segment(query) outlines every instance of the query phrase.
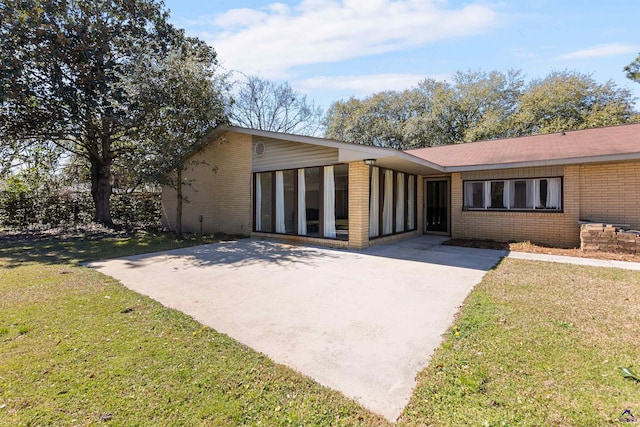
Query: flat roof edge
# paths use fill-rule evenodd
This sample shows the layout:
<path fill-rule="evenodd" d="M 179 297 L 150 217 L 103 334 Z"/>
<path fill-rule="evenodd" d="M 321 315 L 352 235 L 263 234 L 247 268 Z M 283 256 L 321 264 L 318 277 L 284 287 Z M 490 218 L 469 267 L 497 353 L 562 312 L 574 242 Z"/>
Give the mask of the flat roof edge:
<path fill-rule="evenodd" d="M 628 153 L 580 157 L 557 159 L 540 160 L 521 162 L 516 162 L 472 165 L 464 166 L 448 166 L 444 167 L 444 172 L 461 172 L 500 169 L 507 169 L 527 167 L 570 165 L 576 164 L 621 161 L 636 160 L 640 159 L 640 152 L 638 153 Z"/>

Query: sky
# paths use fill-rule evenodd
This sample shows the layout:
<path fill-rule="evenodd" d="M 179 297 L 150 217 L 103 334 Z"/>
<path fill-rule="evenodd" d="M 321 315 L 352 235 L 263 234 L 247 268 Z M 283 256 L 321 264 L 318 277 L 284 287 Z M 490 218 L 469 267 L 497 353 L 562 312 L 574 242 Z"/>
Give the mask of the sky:
<path fill-rule="evenodd" d="M 588 74 L 601 84 L 611 79 L 620 87 L 630 89 L 635 97 L 640 97 L 640 85 L 626 78 L 622 69 L 640 54 L 640 0 L 498 0 L 494 1 L 420 0 L 291 0 L 278 1 L 240 0 L 165 0 L 173 24 L 206 41 L 217 51 L 219 60 L 224 69 L 280 82 L 285 81 L 326 110 L 335 101 L 353 97 L 361 98 L 385 90 L 403 90 L 413 87 L 426 78 L 449 81 L 456 71 L 494 71 L 522 70 L 526 81 L 544 77 L 552 71 L 573 70 Z"/>

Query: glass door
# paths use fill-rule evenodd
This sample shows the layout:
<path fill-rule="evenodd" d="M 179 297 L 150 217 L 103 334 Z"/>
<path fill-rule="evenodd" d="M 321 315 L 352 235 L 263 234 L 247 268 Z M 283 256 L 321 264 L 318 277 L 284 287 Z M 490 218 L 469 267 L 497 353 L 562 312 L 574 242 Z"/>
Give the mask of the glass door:
<path fill-rule="evenodd" d="M 426 180 L 425 185 L 426 214 L 425 223 L 425 232 L 449 234 L 449 179 L 442 179 L 440 180 Z"/>

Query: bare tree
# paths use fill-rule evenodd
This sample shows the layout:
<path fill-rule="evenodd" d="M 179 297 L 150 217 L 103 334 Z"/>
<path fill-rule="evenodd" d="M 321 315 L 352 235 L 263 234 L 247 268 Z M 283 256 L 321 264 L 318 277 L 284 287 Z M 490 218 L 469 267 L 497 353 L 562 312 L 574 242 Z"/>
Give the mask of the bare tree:
<path fill-rule="evenodd" d="M 245 80 L 237 83 L 238 88 L 232 100 L 229 115 L 231 122 L 236 125 L 248 128 L 295 134 L 312 135 L 320 134 L 322 129 L 323 112 L 321 108 L 315 105 L 313 101 L 308 101 L 306 96 L 292 89 L 290 85 L 286 82 L 280 84 L 263 79 L 258 76 L 246 76 Z"/>

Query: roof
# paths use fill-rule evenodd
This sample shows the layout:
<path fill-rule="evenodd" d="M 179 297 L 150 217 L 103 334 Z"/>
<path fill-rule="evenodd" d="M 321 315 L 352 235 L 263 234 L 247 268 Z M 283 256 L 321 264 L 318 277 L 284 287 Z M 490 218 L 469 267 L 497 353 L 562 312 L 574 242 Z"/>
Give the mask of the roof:
<path fill-rule="evenodd" d="M 534 166 L 640 159 L 640 124 L 622 125 L 539 135 L 474 142 L 409 150 L 407 153 L 441 166 L 448 172 Z"/>
<path fill-rule="evenodd" d="M 423 175 L 430 175 L 454 172 L 467 171 L 600 162 L 634 160 L 640 159 L 640 124 L 627 124 L 621 125 L 538 135 L 482 141 L 424 148 L 405 151 L 333 140 L 322 138 L 251 129 L 233 126 L 221 125 L 214 129 L 210 136 L 227 132 L 235 132 L 254 136 L 333 148 L 337 149 L 339 162 L 350 162 L 368 159 L 375 159 L 378 166 Z"/>

